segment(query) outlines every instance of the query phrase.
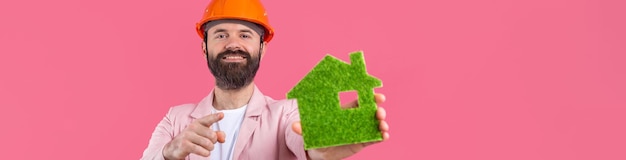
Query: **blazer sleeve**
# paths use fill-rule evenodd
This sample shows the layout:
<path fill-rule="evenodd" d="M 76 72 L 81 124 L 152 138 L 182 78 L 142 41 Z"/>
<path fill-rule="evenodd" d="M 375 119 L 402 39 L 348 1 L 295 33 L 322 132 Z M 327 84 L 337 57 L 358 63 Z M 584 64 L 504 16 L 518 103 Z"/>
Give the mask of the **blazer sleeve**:
<path fill-rule="evenodd" d="M 302 136 L 295 133 L 292 128 L 291 126 L 293 122 L 298 121 L 300 120 L 297 103 L 298 102 L 294 100 L 290 100 L 292 101 L 291 106 L 287 106 L 287 113 L 285 117 L 287 119 L 286 121 L 286 125 L 288 125 L 286 128 L 285 134 L 285 138 L 287 146 L 296 157 L 300 160 L 305 160 L 307 159 L 306 152 L 304 149 L 304 145 Z"/>
<path fill-rule="evenodd" d="M 150 139 L 148 147 L 144 151 L 141 160 L 165 160 L 162 152 L 165 145 L 173 139 L 173 127 L 170 115 L 172 111 L 171 107 L 167 114 L 160 122 L 156 127 Z"/>

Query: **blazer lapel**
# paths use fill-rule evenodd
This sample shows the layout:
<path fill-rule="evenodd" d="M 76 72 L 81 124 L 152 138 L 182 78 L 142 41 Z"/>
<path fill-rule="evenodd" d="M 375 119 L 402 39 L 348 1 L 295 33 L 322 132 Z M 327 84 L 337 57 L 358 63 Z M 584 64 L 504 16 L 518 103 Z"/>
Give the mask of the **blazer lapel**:
<path fill-rule="evenodd" d="M 212 90 L 208 96 L 207 96 L 199 102 L 190 115 L 193 119 L 196 119 L 201 118 L 210 114 L 211 114 L 214 107 L 212 104 L 214 97 L 214 91 Z"/>
<path fill-rule="evenodd" d="M 233 159 L 238 159 L 243 151 L 250 142 L 251 138 L 259 124 L 259 119 L 263 110 L 267 105 L 264 96 L 255 85 L 251 99 L 248 103 L 248 107 L 238 135 L 237 140 L 235 144 L 234 155 Z"/>

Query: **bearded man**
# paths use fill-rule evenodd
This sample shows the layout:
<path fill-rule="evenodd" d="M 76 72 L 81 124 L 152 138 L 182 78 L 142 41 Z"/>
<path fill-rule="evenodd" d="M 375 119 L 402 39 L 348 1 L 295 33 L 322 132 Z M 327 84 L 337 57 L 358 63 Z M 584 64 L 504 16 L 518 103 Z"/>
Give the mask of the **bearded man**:
<path fill-rule="evenodd" d="M 201 159 L 221 160 L 240 159 L 270 160 L 297 159 L 341 159 L 355 154 L 365 147 L 378 142 L 372 142 L 308 150 L 304 149 L 297 103 L 293 100 L 275 100 L 262 94 L 254 83 L 254 78 L 265 52 L 266 46 L 273 36 L 274 32 L 267 19 L 267 15 L 259 0 L 213 0 L 208 6 L 202 19 L 197 25 L 197 32 L 203 40 L 202 46 L 209 68 L 215 79 L 215 87 L 208 96 L 196 104 L 188 104 L 172 107 L 163 119 L 157 126 L 143 155 L 142 159 L 164 159 L 171 160 L 188 159 L 192 160 Z M 380 121 L 379 127 L 382 133 L 383 141 L 389 138 L 388 126 L 385 120 L 385 110 L 379 107 L 376 116 Z M 382 103 L 385 99 L 382 94 L 375 94 L 376 103 Z"/>

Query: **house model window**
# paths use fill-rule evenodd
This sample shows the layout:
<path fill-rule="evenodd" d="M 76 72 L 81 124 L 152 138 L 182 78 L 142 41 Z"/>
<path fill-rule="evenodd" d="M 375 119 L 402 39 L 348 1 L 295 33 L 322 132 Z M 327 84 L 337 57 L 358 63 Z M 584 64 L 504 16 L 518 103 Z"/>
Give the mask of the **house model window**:
<path fill-rule="evenodd" d="M 339 92 L 339 97 L 340 103 L 342 107 L 350 105 L 350 103 L 353 103 L 358 98 L 357 96 L 357 92 L 354 90 L 350 90 L 352 91 Z M 352 108 L 347 108 L 349 109 L 351 109 Z M 345 109 L 347 109 L 346 108 L 342 108 Z"/>
<path fill-rule="evenodd" d="M 359 51 L 350 54 L 350 64 L 340 60 L 330 55 L 325 56 L 300 82 L 287 93 L 287 98 L 292 99 L 297 99 L 301 122 L 305 149 L 309 149 L 351 144 L 383 140 L 379 127 L 380 122 L 376 117 L 376 112 L 377 108 L 374 97 L 374 88 L 381 87 L 382 83 L 380 80 L 368 74 L 366 70 L 363 53 Z M 339 94 L 341 92 L 356 92 L 358 96 L 358 107 L 349 109 L 342 109 Z"/>

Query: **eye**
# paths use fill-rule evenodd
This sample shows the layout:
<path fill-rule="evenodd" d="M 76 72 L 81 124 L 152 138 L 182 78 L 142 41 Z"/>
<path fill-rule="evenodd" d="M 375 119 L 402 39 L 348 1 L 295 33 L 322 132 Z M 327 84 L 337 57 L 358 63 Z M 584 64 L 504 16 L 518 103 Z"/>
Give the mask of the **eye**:
<path fill-rule="evenodd" d="M 247 39 L 252 38 L 249 34 L 243 34 L 242 33 L 241 38 Z"/>
<path fill-rule="evenodd" d="M 228 37 L 224 34 L 217 34 L 216 36 L 215 34 L 215 39 L 222 39 Z"/>

